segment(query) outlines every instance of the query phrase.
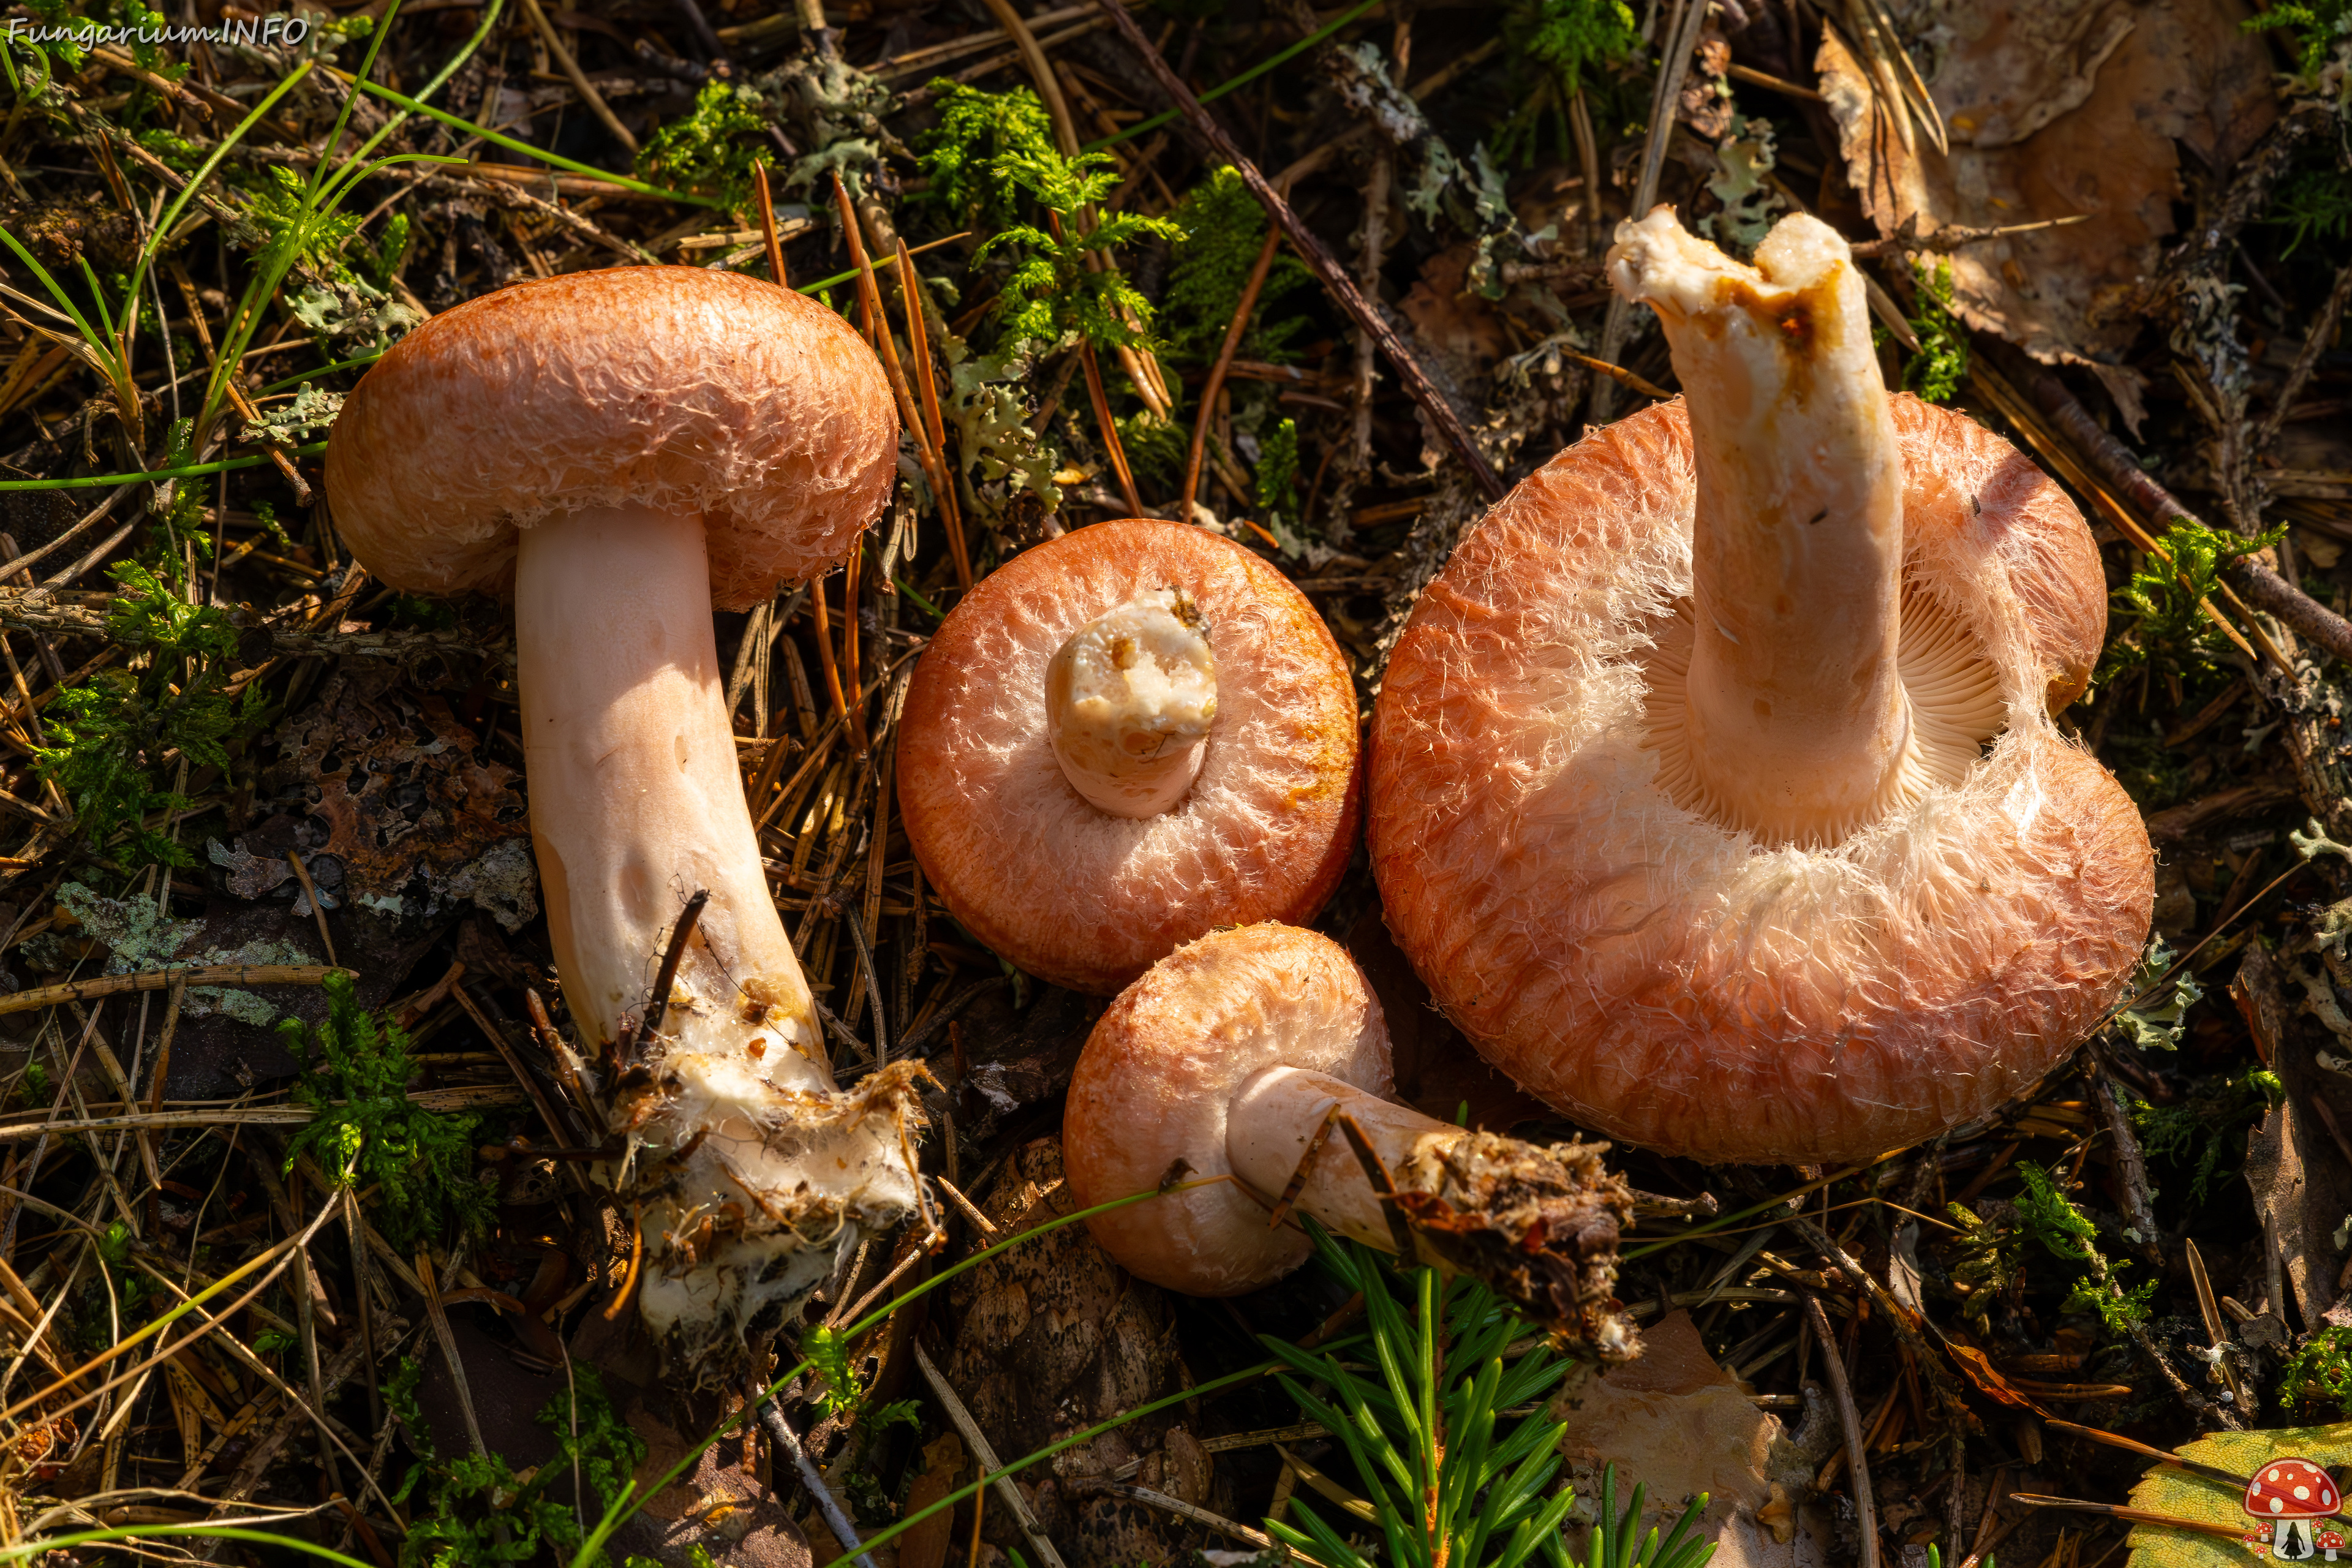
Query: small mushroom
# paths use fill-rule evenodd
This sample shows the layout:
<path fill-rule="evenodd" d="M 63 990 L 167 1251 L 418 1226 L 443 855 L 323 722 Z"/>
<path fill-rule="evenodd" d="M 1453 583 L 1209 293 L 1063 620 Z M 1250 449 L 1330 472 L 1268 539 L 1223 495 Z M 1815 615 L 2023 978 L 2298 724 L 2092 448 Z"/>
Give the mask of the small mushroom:
<path fill-rule="evenodd" d="M 877 362 L 851 328 L 820 304 L 752 279 L 695 268 L 646 267 L 559 276 L 492 293 L 434 318 L 376 363 L 341 409 L 326 458 L 328 492 L 341 538 L 377 578 L 410 592 L 511 591 L 515 603 L 520 711 L 533 831 L 557 964 L 583 1051 L 627 1152 L 607 1176 L 643 1194 L 640 1300 L 646 1321 L 692 1355 L 728 1346 L 766 1305 L 793 1305 L 832 1269 L 835 1248 L 892 1224 L 918 1200 L 907 1132 L 920 1121 L 905 1067 L 837 1094 L 809 992 L 771 898 L 747 808 L 716 658 L 711 608 L 742 609 L 842 555 L 881 507 L 892 479 L 897 422 Z M 709 892 L 666 1000 L 651 994 L 683 909 L 698 889 Z"/>
<path fill-rule="evenodd" d="M 1608 265 L 1618 289 L 1658 312 L 1687 395 L 1601 429 L 1528 479 L 1485 519 L 1423 595 L 1389 665 L 1373 726 L 1369 836 L 1390 926 L 1441 1005 L 1494 1064 L 1559 1109 L 1615 1139 L 1710 1161 L 1848 1161 L 1905 1145 L 1989 1111 L 2034 1081 L 2098 1023 L 2138 959 L 2153 901 L 2152 849 L 2132 800 L 2051 717 L 2084 689 L 2103 639 L 2106 588 L 2081 514 L 2026 458 L 1961 415 L 1885 393 L 1870 341 L 1863 283 L 1843 240 L 1810 216 L 1784 219 L 1746 267 L 1686 234 L 1664 207 L 1620 228 Z"/>
<path fill-rule="evenodd" d="M 1230 1296 L 1267 1285 L 1303 1261 L 1311 1247 L 1290 1214 L 1309 1215 L 1334 1233 L 1478 1277 L 1543 1320 L 1614 1356 L 1630 1352 L 1630 1331 L 1609 1310 L 1621 1227 L 1631 1223 L 1631 1191 L 1601 1164 L 1606 1143 L 1537 1145 L 1437 1121 L 1385 1098 L 1391 1089 L 1389 1038 L 1379 1001 L 1345 950 L 1310 931 L 1268 923 L 1219 931 L 1180 948 L 1120 994 L 1093 1029 L 1075 1072 L 1065 1111 L 1063 1160 L 1075 1197 L 1085 1206 L 1202 1178 L 1220 1178 L 1089 1218 L 1096 1239 L 1136 1277 L 1193 1295 Z"/>
<path fill-rule="evenodd" d="M 1359 807 L 1356 708 L 1348 669 L 1327 627 L 1299 591 L 1251 552 L 1194 527 L 1136 519 L 1095 524 L 1024 552 L 988 576 L 946 617 L 913 677 L 898 733 L 897 780 L 902 821 L 926 877 L 964 928 L 1019 968 L 1075 990 L 1111 994 L 1178 945 L 1221 925 L 1312 919 L 1345 869 Z"/>

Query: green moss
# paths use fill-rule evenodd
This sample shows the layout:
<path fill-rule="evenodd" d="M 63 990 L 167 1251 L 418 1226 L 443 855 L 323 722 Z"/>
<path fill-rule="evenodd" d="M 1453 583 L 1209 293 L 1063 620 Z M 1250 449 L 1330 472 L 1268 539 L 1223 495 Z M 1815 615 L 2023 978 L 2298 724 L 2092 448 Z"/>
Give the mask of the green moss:
<path fill-rule="evenodd" d="M 2049 1172 L 2033 1163 L 2020 1161 L 2017 1167 L 2026 1190 L 2015 1200 L 2021 1228 L 2054 1258 L 2085 1266 L 2084 1277 L 2075 1281 L 2063 1301 L 2063 1310 L 2086 1312 L 2096 1316 L 2111 1334 L 2121 1337 L 2147 1320 L 2157 1279 L 2126 1288 L 2120 1277 L 2130 1266 L 2126 1261 L 2109 1261 L 2097 1247 L 2097 1226 L 2067 1198 Z"/>
<path fill-rule="evenodd" d="M 490 1192 L 473 1175 L 472 1136 L 480 1118 L 430 1110 L 407 1099 L 407 1085 L 415 1071 L 405 1034 L 389 1016 L 372 1016 L 358 1004 L 352 978 L 338 972 L 325 981 L 330 1015 L 323 1029 L 290 1018 L 278 1026 L 287 1048 L 307 1066 L 293 1090 L 296 1100 L 313 1109 L 316 1117 L 290 1141 L 287 1165 L 304 1152 L 314 1152 L 322 1169 L 345 1184 L 378 1187 L 375 1221 L 387 1238 L 404 1251 L 445 1236 L 451 1227 L 475 1231 L 487 1222 L 491 1205 Z"/>
<path fill-rule="evenodd" d="M 2275 1074 L 2256 1066 L 2239 1075 L 2200 1079 L 2181 1100 L 2163 1108 L 2136 1100 L 2132 1116 L 2146 1155 L 2152 1163 L 2188 1169 L 2192 1201 L 2202 1205 L 2216 1182 L 2237 1172 L 2242 1165 L 2251 1120 L 2274 1107 L 2284 1096 L 2283 1086 Z"/>
<path fill-rule="evenodd" d="M 922 199 L 943 209 L 957 226 L 1001 228 L 1013 222 L 1020 193 L 1003 169 L 1003 161 L 1015 155 L 1037 160 L 1059 156 L 1049 115 L 1035 93 L 1023 87 L 994 94 L 944 79 L 929 84 L 940 115 L 938 126 L 921 140 L 920 163 L 930 183 Z"/>
<path fill-rule="evenodd" d="M 2160 542 L 2166 559 L 2151 554 L 2143 559 L 2128 583 L 2113 595 L 2115 610 L 2131 623 L 2110 639 L 2094 684 L 2102 684 L 2151 663 L 2160 669 L 2189 669 L 2210 665 L 2220 655 L 2221 635 L 2201 606 L 2218 592 L 2221 569 L 2235 560 L 2274 544 L 2284 531 L 2284 525 L 2252 540 L 2183 518 L 2175 520 Z"/>
<path fill-rule="evenodd" d="M 1295 419 L 1286 417 L 1262 439 L 1255 476 L 1256 500 L 1266 515 L 1296 517 L 1290 499 L 1298 476 L 1298 437 Z"/>
<path fill-rule="evenodd" d="M 1922 346 L 1905 363 L 1904 386 L 1929 403 L 1948 404 L 1966 376 L 1970 361 L 1967 332 L 1952 313 L 1953 280 L 1948 262 L 1939 259 L 1932 269 L 1916 261 L 1912 268 L 1916 289 L 1915 307 L 1908 321 Z"/>
<path fill-rule="evenodd" d="M 1173 357 L 1206 362 L 1217 354 L 1266 235 L 1267 220 L 1263 208 L 1234 169 L 1218 169 L 1184 195 L 1171 216 L 1182 232 L 1173 246 L 1162 307 Z M 1293 356 L 1288 344 L 1310 324 L 1307 318 L 1294 315 L 1276 321 L 1272 308 L 1282 299 L 1314 283 L 1306 266 L 1286 250 L 1276 255 L 1261 291 L 1241 349 L 1244 357 L 1282 363 Z"/>
<path fill-rule="evenodd" d="M 645 1445 L 616 1412 L 593 1370 L 582 1364 L 568 1369 L 572 1384 L 538 1413 L 535 1420 L 555 1434 L 558 1454 L 534 1469 L 518 1473 L 503 1455 L 439 1457 L 415 1395 L 425 1369 L 419 1361 L 405 1358 L 383 1393 L 418 1458 L 393 1499 L 399 1503 L 419 1494 L 399 1558 L 401 1568 L 470 1568 L 478 1563 L 573 1562 L 584 1539 L 578 1508 L 547 1494 L 576 1472 L 593 1502 L 592 1519 L 620 1496 L 646 1453 Z M 600 1552 L 587 1561 L 601 1565 L 610 1561 Z"/>
<path fill-rule="evenodd" d="M 2287 1411 L 2315 1420 L 2352 1414 L 2352 1329 L 2327 1326 L 2311 1338 L 2293 1357 L 2283 1371 L 2279 1386 L 2279 1401 Z"/>
<path fill-rule="evenodd" d="M 2347 37 L 2352 35 L 2352 0 L 2283 0 L 2241 24 L 2250 31 L 2290 29 L 2301 75 L 2306 82 L 2316 82 L 2322 69 Z"/>
<path fill-rule="evenodd" d="M 636 169 L 641 179 L 712 196 L 738 208 L 749 199 L 759 147 L 749 139 L 765 133 L 770 122 L 761 96 L 715 79 L 699 89 L 693 110 L 659 127 L 639 153 Z"/>
<path fill-rule="evenodd" d="M 1012 259 L 994 313 L 1000 350 L 1009 352 L 1022 344 L 1059 345 L 1074 338 L 1101 348 L 1141 345 L 1153 315 L 1151 305 L 1114 265 L 1094 271 L 1084 259 L 1088 251 L 1110 252 L 1156 235 L 1174 239 L 1180 232 L 1172 220 L 1124 214 L 1103 214 L 1091 230 L 1080 229 L 1079 210 L 1099 205 L 1116 184 L 1115 162 L 1107 153 L 1060 153 L 1042 104 L 1024 88 L 993 95 L 946 81 L 933 84 L 940 94 L 941 125 L 926 139 L 921 160 L 932 181 L 930 195 L 969 223 L 994 228 L 977 255 L 1008 252 Z"/>
<path fill-rule="evenodd" d="M 237 635 L 223 611 L 187 605 L 173 584 L 133 561 L 111 568 L 120 591 L 108 608 L 108 635 L 134 654 L 128 668 L 106 670 L 59 694 L 47 724 L 47 744 L 34 750 L 37 767 L 65 798 L 75 814 L 77 835 L 101 853 L 116 846 L 131 864 L 194 865 L 190 852 L 147 818 L 158 813 L 187 811 L 192 802 L 162 784 L 182 757 L 192 765 L 230 770 L 229 746 L 256 725 L 263 712 L 250 684 L 237 699 L 225 695 Z"/>

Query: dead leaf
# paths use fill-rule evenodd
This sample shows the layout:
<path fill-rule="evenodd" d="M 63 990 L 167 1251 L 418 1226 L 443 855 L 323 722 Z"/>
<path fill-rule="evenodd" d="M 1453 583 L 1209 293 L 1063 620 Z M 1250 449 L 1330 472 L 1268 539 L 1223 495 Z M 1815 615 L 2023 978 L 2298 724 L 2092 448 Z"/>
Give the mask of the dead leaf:
<path fill-rule="evenodd" d="M 2099 373 L 2135 430 L 2140 415 L 2137 375 L 2120 362 L 2140 329 L 2161 240 L 2174 232 L 2173 204 L 2183 197 L 2177 138 L 2210 167 L 2230 168 L 2275 119 L 2270 64 L 2261 41 L 2241 29 L 2246 13 L 2237 0 L 2158 0 L 2140 7 L 2116 0 L 2000 0 L 1975 7 L 1899 0 L 1889 7 L 1906 43 L 1933 55 L 1923 74 L 1950 135 L 1948 158 L 1918 137 L 1907 148 L 1877 102 L 1871 73 L 1832 28 L 1825 31 L 1817 67 L 1851 178 L 1881 234 L 1892 237 L 1912 222 L 1922 235 L 1948 226 L 2000 226 L 2087 214 L 2093 221 L 1963 247 L 1950 257 L 1957 312 L 1969 326 L 2005 337 L 2044 363 L 2083 363 Z"/>
<path fill-rule="evenodd" d="M 1456 384 L 1465 385 L 1483 381 L 1510 346 L 1502 321 L 1486 300 L 1467 290 L 1468 271 L 1476 255 L 1475 247 L 1466 241 L 1433 254 L 1423 263 L 1419 279 L 1397 307 L 1412 324 L 1416 347 L 1440 362 Z"/>
<path fill-rule="evenodd" d="M 265 772 L 265 787 L 274 798 L 309 821 L 299 849 L 331 908 L 344 899 L 397 918 L 429 918 L 452 906 L 471 902 L 488 912 L 508 931 L 518 930 L 539 912 L 527 816 L 517 771 L 495 758 L 476 734 L 457 721 L 443 699 L 395 686 L 396 672 L 363 668 L 337 674 L 318 702 L 279 733 L 280 761 Z M 240 897 L 257 898 L 292 877 L 283 846 L 250 835 L 211 851 Z"/>
<path fill-rule="evenodd" d="M 2334 1237 L 2352 1206 L 2352 1169 L 2312 1105 L 2315 1095 L 2334 1093 L 2327 1078 L 2311 1063 L 2311 1046 L 2296 1037 L 2301 1024 L 2292 1022 L 2273 1048 L 2273 1061 L 2287 1093 L 2249 1138 L 2244 1175 L 2271 1241 L 2282 1255 L 2287 1288 L 2306 1328 L 2317 1329 L 2336 1301 L 2336 1265 L 2343 1253 Z M 2283 1303 L 2273 1301 L 2271 1310 L 2283 1313 Z"/>
<path fill-rule="evenodd" d="M 1969 1380 L 1979 1392 L 2002 1404 L 2046 1415 L 2033 1401 L 2012 1385 L 1983 1352 L 1948 1334 L 1946 1341 L 1946 1349 Z"/>
<path fill-rule="evenodd" d="M 924 1468 L 911 1482 L 903 1506 L 902 1517 L 911 1518 L 947 1497 L 960 1483 L 966 1455 L 960 1436 L 950 1429 L 923 1449 Z M 953 1536 L 953 1510 L 949 1510 L 912 1525 L 899 1543 L 896 1568 L 945 1568 Z"/>
<path fill-rule="evenodd" d="M 1818 1510 L 1798 1502 L 1813 1468 L 1836 1443 L 1836 1418 L 1825 1403 L 1793 1441 L 1776 1416 L 1758 1409 L 1708 1353 L 1686 1311 L 1676 1310 L 1643 1331 L 1643 1355 L 1565 1390 L 1554 1404 L 1554 1416 L 1570 1423 L 1561 1446 L 1579 1500 L 1599 1498 L 1603 1468 L 1613 1462 L 1622 1483 L 1640 1480 L 1652 1506 L 1643 1523 L 1668 1529 L 1690 1495 L 1711 1494 L 1698 1533 L 1717 1542 L 1709 1568 L 1814 1568 L 1828 1562 L 1828 1538 Z"/>

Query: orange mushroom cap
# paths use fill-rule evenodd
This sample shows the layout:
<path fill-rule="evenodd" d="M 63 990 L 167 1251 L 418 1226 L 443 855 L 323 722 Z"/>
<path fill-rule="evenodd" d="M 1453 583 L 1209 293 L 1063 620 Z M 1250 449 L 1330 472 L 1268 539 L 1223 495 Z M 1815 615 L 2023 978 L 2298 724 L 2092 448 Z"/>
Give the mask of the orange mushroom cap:
<path fill-rule="evenodd" d="M 1230 1295 L 1267 1285 L 1308 1255 L 1302 1217 L 1340 1236 L 1476 1278 L 1560 1334 L 1614 1360 L 1633 1352 L 1631 1328 L 1613 1310 L 1617 1241 L 1632 1216 L 1632 1192 L 1602 1165 L 1605 1143 L 1538 1145 L 1433 1119 L 1385 1098 L 1391 1085 L 1390 1044 L 1379 1000 L 1346 950 L 1318 933 L 1270 922 L 1217 931 L 1177 949 L 1119 994 L 1093 1029 L 1073 1077 L 1064 1120 L 1064 1166 L 1074 1194 L 1084 1207 L 1156 1190 L 1150 1199 L 1092 1215 L 1087 1223 L 1103 1247 L 1139 1278 L 1198 1295 Z"/>
<path fill-rule="evenodd" d="M 2051 722 L 2050 711 L 2083 690 L 2101 644 L 2106 593 L 2095 550 L 2074 506 L 2026 458 L 1963 416 L 1900 395 L 1885 402 L 1894 463 L 1901 668 L 1909 728 L 1884 809 L 1823 844 L 1778 839 L 1724 816 L 1676 750 L 1691 743 L 1678 700 L 1693 642 L 1694 504 L 1705 518 L 1708 475 L 1680 399 L 1597 431 L 1524 481 L 1477 526 L 1422 596 L 1386 672 L 1372 729 L 1368 837 L 1391 930 L 1443 1007 L 1496 1067 L 1583 1124 L 1636 1144 L 1710 1161 L 1842 1161 L 1872 1156 L 1988 1112 L 2046 1072 L 2103 1017 L 2138 959 L 2153 900 L 2152 852 L 2137 807 L 2109 773 Z M 1767 395 L 1712 384 L 1706 396 L 1766 420 L 1799 418 Z M 1825 336 L 1842 325 L 1822 300 L 1790 321 Z M 1821 521 L 1767 515 L 1732 521 L 1759 531 Z M 1743 629 L 1776 612 L 1802 630 L 1803 606 L 1767 605 Z"/>
<path fill-rule="evenodd" d="M 584 508 L 627 506 L 702 519 L 709 541 L 711 603 L 738 611 L 835 564 L 885 503 L 895 468 L 897 414 L 877 361 L 851 326 L 819 302 L 754 278 L 688 267 L 627 267 L 531 279 L 464 303 L 417 328 L 372 366 L 338 415 L 325 464 L 338 531 L 378 579 L 415 593 L 505 592 L 512 583 L 517 530 Z"/>
<path fill-rule="evenodd" d="M 1349 854 L 1359 807 L 1356 704 L 1348 669 L 1328 630 L 1298 589 L 1248 551 L 1196 528 L 1147 519 L 1091 525 L 1023 553 L 982 580 L 947 618 L 917 667 L 900 721 L 896 766 L 900 810 L 912 849 L 948 908 L 972 934 L 1024 970 L 1075 990 L 1113 994 L 1180 944 L 1223 925 L 1311 919 L 1331 894 Z M 1141 817 L 1115 816 L 1082 797 L 1057 756 L 1048 713 L 1049 671 L 1066 643 L 1107 614 L 1172 587 L 1197 616 L 1215 662 L 1214 716 L 1190 785 L 1173 806 Z"/>

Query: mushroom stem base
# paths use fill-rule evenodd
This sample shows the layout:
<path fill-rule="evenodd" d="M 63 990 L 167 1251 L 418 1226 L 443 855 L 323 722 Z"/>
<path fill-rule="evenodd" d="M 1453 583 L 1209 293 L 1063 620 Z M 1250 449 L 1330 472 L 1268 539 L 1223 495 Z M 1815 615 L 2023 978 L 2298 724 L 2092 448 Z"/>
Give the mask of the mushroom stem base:
<path fill-rule="evenodd" d="M 919 1086 L 929 1077 L 918 1062 L 892 1063 L 845 1091 L 790 1091 L 680 1051 L 670 1054 L 657 1085 L 642 1090 L 629 1109 L 631 1152 L 609 1176 L 618 1190 L 649 1194 L 640 1213 L 646 1252 L 639 1310 L 669 1357 L 707 1381 L 740 1358 L 746 1332 L 793 1310 L 834 1271 L 837 1256 L 866 1236 L 887 1233 L 924 1203 L 914 1171 L 914 1142 L 923 1124 Z"/>
<path fill-rule="evenodd" d="M 1632 1191 L 1602 1164 L 1606 1143 L 1537 1144 L 1444 1123 L 1323 1073 L 1273 1066 L 1244 1080 L 1229 1106 L 1227 1156 L 1238 1181 L 1271 1206 L 1298 1183 L 1293 1207 L 1341 1236 L 1477 1279 L 1554 1329 L 1613 1360 L 1633 1353 L 1631 1327 L 1611 1310 L 1620 1230 L 1632 1222 Z"/>

